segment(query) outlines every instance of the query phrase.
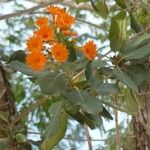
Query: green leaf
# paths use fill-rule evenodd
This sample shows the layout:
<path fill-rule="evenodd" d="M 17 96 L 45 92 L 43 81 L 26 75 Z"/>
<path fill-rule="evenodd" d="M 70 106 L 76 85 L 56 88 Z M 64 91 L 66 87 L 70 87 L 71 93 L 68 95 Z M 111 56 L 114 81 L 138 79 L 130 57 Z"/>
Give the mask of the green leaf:
<path fill-rule="evenodd" d="M 14 71 L 18 71 L 26 75 L 31 76 L 38 77 L 48 74 L 48 71 L 40 72 L 34 71 L 30 69 L 27 65 L 19 61 L 12 61 L 9 65 L 11 69 L 16 70 Z"/>
<path fill-rule="evenodd" d="M 83 81 L 79 82 L 76 82 L 74 83 L 76 87 L 80 90 L 85 90 L 87 87 L 87 81 Z"/>
<path fill-rule="evenodd" d="M 99 59 L 92 61 L 92 62 L 91 66 L 92 64 L 92 68 L 100 68 L 104 67 L 108 65 L 106 61 L 104 60 L 100 60 Z"/>
<path fill-rule="evenodd" d="M 7 138 L 0 138 L 0 150 L 7 150 L 8 149 L 9 139 Z"/>
<path fill-rule="evenodd" d="M 70 73 L 74 72 L 76 67 L 77 67 L 77 64 L 74 62 L 65 62 L 67 63 L 63 63 L 61 66 L 62 69 L 68 73 Z"/>
<path fill-rule="evenodd" d="M 72 73 L 79 70 L 84 69 L 87 63 L 86 59 L 85 61 L 82 61 L 78 60 L 80 61 L 71 62 L 67 62 L 62 64 L 61 67 L 62 69 L 68 73 Z"/>
<path fill-rule="evenodd" d="M 126 110 L 128 114 L 132 115 L 136 115 L 138 112 L 140 107 L 140 103 L 135 93 L 128 89 L 127 88 L 124 92 L 123 90 L 124 96 L 122 98 L 122 103 L 121 101 L 122 106 L 120 107 L 122 107 Z"/>
<path fill-rule="evenodd" d="M 13 61 L 17 60 L 21 62 L 25 62 L 26 55 L 24 51 L 23 50 L 19 50 L 14 52 L 13 53 L 10 57 L 8 61 L 9 64 L 11 61 Z"/>
<path fill-rule="evenodd" d="M 85 124 L 85 123 L 92 129 L 94 129 L 96 127 L 95 124 L 95 120 L 91 120 L 93 119 L 87 117 L 85 114 L 85 112 L 81 112 L 80 109 L 80 107 L 79 106 L 75 106 L 75 107 L 71 105 L 68 103 L 66 109 L 65 109 L 68 114 L 81 124 Z"/>
<path fill-rule="evenodd" d="M 18 143 L 21 142 L 19 143 L 24 142 L 26 141 L 26 136 L 25 135 L 21 133 L 17 133 L 15 136 L 15 139 Z"/>
<path fill-rule="evenodd" d="M 74 62 L 77 58 L 76 50 L 72 43 L 66 40 L 63 42 L 65 42 L 69 51 L 69 59 L 68 57 L 69 62 Z"/>
<path fill-rule="evenodd" d="M 76 106 L 80 106 L 82 110 L 90 114 L 99 114 L 97 113 L 102 112 L 103 108 L 103 107 L 100 100 L 94 97 L 93 97 L 86 92 L 85 91 L 81 91 L 77 90 L 79 91 L 74 91 L 67 93 L 66 92 L 66 97 L 70 104 L 75 107 Z"/>
<path fill-rule="evenodd" d="M 109 119 L 113 120 L 113 118 L 110 113 L 109 113 L 105 107 L 103 107 L 103 111 L 102 112 L 101 111 L 99 115 Z"/>
<path fill-rule="evenodd" d="M 106 3 L 105 0 L 99 0 L 96 4 L 97 11 L 100 16 L 104 18 L 106 18 L 108 15 L 108 8 Z"/>
<path fill-rule="evenodd" d="M 19 81 L 16 86 L 15 86 L 13 91 L 14 93 L 15 100 L 18 104 L 20 102 L 25 98 L 26 94 L 25 90 L 24 85 L 18 83 L 20 83 Z M 17 92 L 16 93 L 16 91 L 17 91 Z"/>
<path fill-rule="evenodd" d="M 78 106 L 75 107 L 71 105 L 68 103 L 66 109 L 65 109 L 68 114 L 81 124 L 86 124 L 92 129 L 94 129 L 99 126 L 102 125 L 102 120 L 100 116 L 103 116 L 99 114 L 97 115 L 93 115 L 86 112 L 80 111 L 80 107 Z"/>
<path fill-rule="evenodd" d="M 87 2 L 91 0 L 75 0 L 77 4 L 81 3 L 82 2 Z"/>
<path fill-rule="evenodd" d="M 132 81 L 132 79 L 125 73 L 118 68 L 115 68 L 113 71 L 114 74 L 118 80 L 119 80 L 134 91 L 138 92 L 138 88 L 134 81 Z"/>
<path fill-rule="evenodd" d="M 116 85 L 111 83 L 101 83 L 96 86 L 96 91 L 103 95 L 114 94 L 116 94 L 118 91 L 118 89 Z"/>
<path fill-rule="evenodd" d="M 138 87 L 142 86 L 143 84 L 150 81 L 150 72 L 145 66 L 141 64 L 136 64 L 138 65 L 131 65 L 128 67 L 127 67 L 125 71 L 131 79 L 135 82 Z"/>
<path fill-rule="evenodd" d="M 67 82 L 64 76 L 64 74 L 60 73 L 57 75 L 53 73 L 49 73 L 48 75 L 41 77 L 40 78 L 36 80 L 36 83 L 40 86 L 41 90 L 44 94 L 50 95 L 56 93 L 56 92 L 60 92 L 62 93 L 66 91 L 67 89 Z"/>
<path fill-rule="evenodd" d="M 87 81 L 89 81 L 92 75 L 92 68 L 91 63 L 93 62 L 89 61 L 88 60 L 85 70 L 85 76 Z"/>
<path fill-rule="evenodd" d="M 118 5 L 122 8 L 125 9 L 126 7 L 126 1 L 124 0 L 115 0 Z"/>
<path fill-rule="evenodd" d="M 135 30 L 136 33 L 140 32 L 142 30 L 141 27 L 140 27 L 132 13 L 133 12 L 129 12 L 130 17 L 130 21 L 131 27 L 134 31 Z"/>
<path fill-rule="evenodd" d="M 126 12 L 124 11 L 119 12 L 116 16 L 112 17 L 111 22 L 111 24 L 109 34 L 110 46 L 113 51 L 123 51 L 126 47 Z"/>
<path fill-rule="evenodd" d="M 135 50 L 131 51 L 124 56 L 127 57 L 129 59 L 141 59 L 145 57 L 148 57 L 150 54 L 150 48 L 149 50 L 150 46 L 150 43 L 143 45 L 142 47 L 138 48 Z"/>
<path fill-rule="evenodd" d="M 67 127 L 67 115 L 63 109 L 62 111 L 62 105 L 63 101 L 59 101 L 61 102 L 54 103 L 50 108 L 49 112 L 51 115 L 51 119 L 49 124 L 46 130 L 43 135 L 44 141 L 41 145 L 40 149 L 43 150 L 51 149 L 54 148 L 55 145 L 60 142 L 60 140 L 64 137 Z"/>
<path fill-rule="evenodd" d="M 100 80 L 103 79 L 104 76 L 108 78 L 112 78 L 113 74 L 113 70 L 108 67 L 103 67 L 99 69 L 96 71 L 95 77 Z"/>
<path fill-rule="evenodd" d="M 50 118 L 50 123 L 49 123 L 47 128 L 45 132 L 43 133 L 42 138 L 46 139 L 55 134 L 59 128 L 60 126 L 60 116 L 61 114 L 63 101 L 59 101 L 59 102 L 54 103 L 50 106 L 49 110 Z"/>
<path fill-rule="evenodd" d="M 124 51 L 125 54 L 130 53 L 130 52 L 142 47 L 143 46 L 149 43 L 150 41 L 150 33 L 146 33 L 144 34 L 143 34 L 139 36 L 137 36 L 132 39 L 127 43 L 127 47 L 125 53 Z"/>

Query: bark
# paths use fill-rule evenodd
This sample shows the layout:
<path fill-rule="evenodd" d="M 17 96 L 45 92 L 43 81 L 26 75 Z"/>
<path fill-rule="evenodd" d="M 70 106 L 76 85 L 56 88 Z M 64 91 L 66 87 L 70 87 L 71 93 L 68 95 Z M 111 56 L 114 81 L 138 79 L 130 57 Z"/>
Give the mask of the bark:
<path fill-rule="evenodd" d="M 9 125 L 12 121 L 16 115 L 16 111 L 15 106 L 13 99 L 14 99 L 10 89 L 10 85 L 6 77 L 6 73 L 1 64 L 0 65 L 0 112 L 2 116 L 0 118 L 0 128 L 9 131 Z M 4 132 L 0 132 L 0 138 L 6 138 L 7 135 L 8 137 L 8 132 L 7 134 Z"/>
<path fill-rule="evenodd" d="M 142 89 L 141 87 L 140 94 L 140 100 L 142 101 L 142 105 L 141 108 L 138 113 L 136 117 L 135 115 L 132 120 L 133 122 L 134 135 L 136 144 L 136 150 L 150 150 L 150 85 L 145 85 Z"/>
<path fill-rule="evenodd" d="M 23 143 L 17 143 L 17 141 L 16 140 L 12 138 L 12 130 L 14 130 L 10 128 L 11 123 L 12 123 L 17 116 L 16 110 L 15 103 L 13 95 L 11 91 L 11 87 L 9 82 L 7 78 L 7 74 L 3 67 L 2 66 L 1 62 L 0 64 L 0 139 L 4 139 L 9 138 L 9 142 L 7 148 L 7 150 L 21 150 L 19 149 L 26 150 L 31 150 L 31 146 L 30 144 L 25 142 Z M 14 125 L 17 125 L 21 122 L 18 122 Z M 26 133 L 22 133 L 25 135 L 26 135 Z M 1 148 L 1 144 L 0 146 Z"/>

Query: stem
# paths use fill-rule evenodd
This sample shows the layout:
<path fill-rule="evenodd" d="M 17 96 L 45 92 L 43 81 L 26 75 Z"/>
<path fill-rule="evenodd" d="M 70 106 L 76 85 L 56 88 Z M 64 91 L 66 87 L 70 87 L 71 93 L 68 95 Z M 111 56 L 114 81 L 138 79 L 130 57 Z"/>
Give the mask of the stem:
<path fill-rule="evenodd" d="M 120 150 L 121 146 L 120 148 L 120 134 L 119 129 L 118 116 L 118 110 L 116 109 L 114 109 L 115 115 L 115 123 L 116 137 L 116 150 Z M 118 106 L 118 102 L 117 95 L 115 95 L 114 102 L 116 106 Z"/>
<path fill-rule="evenodd" d="M 89 140 L 87 139 L 80 139 L 67 137 L 65 137 L 62 139 L 68 140 L 81 142 L 85 142 Z M 104 141 L 107 141 L 107 139 L 92 139 L 90 140 L 95 142 L 96 141 L 97 142 L 102 141 L 106 142 Z"/>
<path fill-rule="evenodd" d="M 81 75 L 84 73 L 85 69 L 83 69 L 83 70 L 78 73 L 78 74 L 73 77 L 73 81 L 77 80 L 80 76 Z"/>
<path fill-rule="evenodd" d="M 85 123 L 84 125 L 84 128 L 86 137 L 87 139 L 89 150 L 93 150 L 92 145 L 92 143 L 91 138 L 89 132 L 88 127 Z"/>

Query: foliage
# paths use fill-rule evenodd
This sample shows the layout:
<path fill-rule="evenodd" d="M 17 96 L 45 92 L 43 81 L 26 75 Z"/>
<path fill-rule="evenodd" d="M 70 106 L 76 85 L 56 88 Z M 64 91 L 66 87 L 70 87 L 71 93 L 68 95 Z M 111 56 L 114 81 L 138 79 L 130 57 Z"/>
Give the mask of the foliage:
<path fill-rule="evenodd" d="M 143 3 L 140 12 L 132 12 L 131 8 L 134 4 L 134 1 L 117 0 L 111 3 L 105 0 L 75 0 L 77 7 L 72 9 L 72 16 L 65 10 L 72 6 L 67 6 L 63 9 L 55 6 L 48 6 L 45 11 L 39 10 L 42 15 L 37 17 L 36 11 L 32 17 L 16 17 L 5 21 L 9 29 L 1 32 L 7 33 L 2 41 L 9 41 L 9 44 L 1 44 L 1 58 L 2 66 L 8 70 L 10 81 L 12 85 L 12 89 L 19 114 L 10 124 L 10 130 L 13 134 L 7 134 L 0 139 L 0 144 L 4 149 L 14 141 L 16 145 L 20 145 L 24 143 L 35 145 L 40 149 L 45 150 L 56 148 L 61 149 L 58 144 L 64 137 L 70 138 L 74 135 L 66 135 L 66 131 L 73 126 L 69 123 L 74 119 L 80 124 L 76 131 L 80 138 L 82 138 L 80 126 L 81 128 L 86 124 L 89 128 L 94 129 L 103 126 L 102 118 L 111 120 L 115 117 L 111 110 L 115 108 L 130 115 L 136 115 L 141 105 L 138 95 L 140 91 L 140 87 L 146 83 L 150 83 L 150 73 L 147 64 L 150 53 L 150 39 L 149 28 L 144 29 L 147 23 L 138 18 L 142 13 L 143 9 L 147 12 L 148 10 Z M 30 124 L 34 124 L 35 128 L 40 132 L 40 141 L 29 140 L 26 135 Z M 115 142 L 115 130 L 110 130 L 104 148 L 116 149 Z M 129 143 L 127 136 L 132 136 L 130 129 L 130 125 L 123 131 L 124 127 L 120 125 L 121 140 L 123 144 L 122 147 Z M 78 33 L 78 36 L 76 30 L 81 27 L 85 22 L 90 26 L 91 33 L 82 34 Z M 88 13 L 95 18 L 102 20 L 102 23 L 99 25 L 86 21 Z M 0 113 L 0 123 L 4 121 L 8 122 L 7 114 Z M 15 27 L 19 21 L 23 26 L 16 30 Z M 30 31 L 34 32 L 31 38 L 25 33 Z M 23 49 L 22 43 L 27 43 L 27 50 Z M 82 5 L 89 6 L 87 11 L 83 8 L 79 6 Z M 114 101 L 115 96 L 120 102 L 116 105 Z M 71 28 L 75 20 L 80 22 L 75 24 L 73 29 Z M 77 148 L 75 141 L 71 145 Z M 17 47 L 22 50 L 12 51 Z M 109 42 L 108 46 L 100 47 Z M 26 131 L 19 130 L 25 127 Z M 93 37 L 86 43 L 87 39 Z M 142 24 L 138 25 L 138 20 Z M 19 37 L 23 37 L 21 40 Z"/>

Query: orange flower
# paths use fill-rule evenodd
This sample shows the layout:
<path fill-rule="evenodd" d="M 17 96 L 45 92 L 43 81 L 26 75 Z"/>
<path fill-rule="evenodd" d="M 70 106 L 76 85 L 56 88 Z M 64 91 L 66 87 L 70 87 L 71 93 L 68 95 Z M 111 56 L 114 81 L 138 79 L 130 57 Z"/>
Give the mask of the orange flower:
<path fill-rule="evenodd" d="M 59 15 L 60 14 L 66 13 L 65 9 L 55 6 L 48 6 L 46 9 L 48 13 L 55 15 Z"/>
<path fill-rule="evenodd" d="M 71 27 L 71 25 L 75 22 L 75 18 L 71 16 L 70 15 L 65 13 L 66 14 L 58 15 L 56 21 L 56 26 L 63 29 L 67 29 Z"/>
<path fill-rule="evenodd" d="M 90 41 L 86 43 L 83 47 L 83 51 L 85 56 L 90 60 L 94 60 L 94 59 L 96 56 L 96 44 L 92 41 Z"/>
<path fill-rule="evenodd" d="M 36 31 L 35 34 L 36 35 L 42 38 L 43 41 L 48 41 L 52 40 L 54 35 L 53 36 L 53 31 L 51 27 L 47 25 L 42 25 L 44 26 L 40 26 L 42 27 Z"/>
<path fill-rule="evenodd" d="M 52 53 L 52 57 L 58 62 L 62 62 L 61 63 L 66 61 L 68 57 L 68 51 L 66 47 L 63 43 L 55 43 L 52 48 L 51 53 Z"/>
<path fill-rule="evenodd" d="M 35 53 L 31 53 L 27 55 L 26 60 L 27 65 L 32 69 L 37 71 L 41 71 L 44 67 L 45 64 L 47 60 L 47 58 L 43 53 L 39 52 L 33 52 Z"/>
<path fill-rule="evenodd" d="M 44 17 L 42 17 L 38 18 L 35 22 L 35 24 L 39 26 L 40 27 L 43 25 L 47 25 L 48 23 L 48 18 Z"/>
<path fill-rule="evenodd" d="M 40 38 L 36 36 L 32 36 L 34 37 L 30 37 L 27 41 L 27 49 L 29 52 L 36 51 L 41 51 L 43 44 L 42 46 L 43 43 L 41 39 L 42 38 Z"/>

